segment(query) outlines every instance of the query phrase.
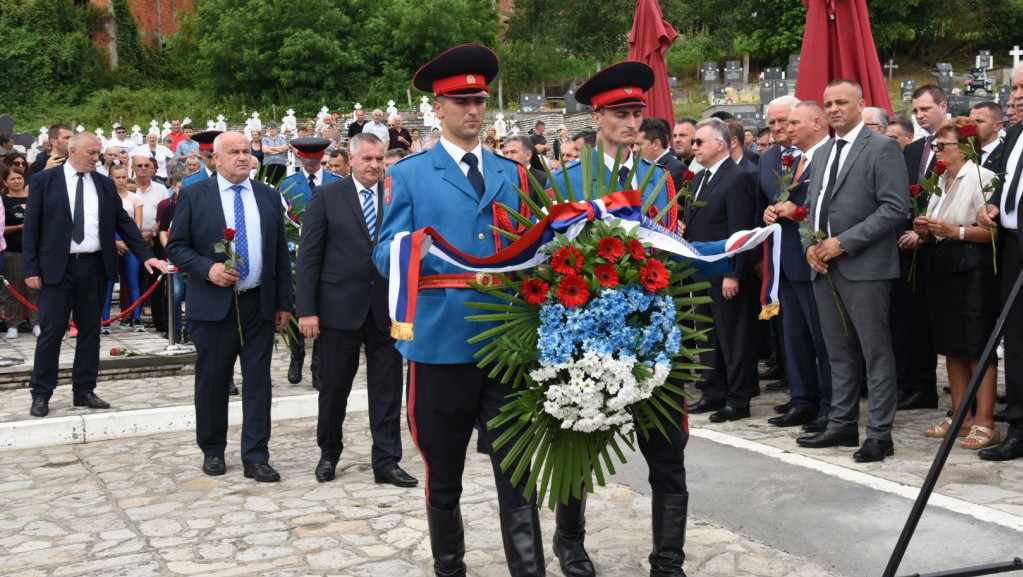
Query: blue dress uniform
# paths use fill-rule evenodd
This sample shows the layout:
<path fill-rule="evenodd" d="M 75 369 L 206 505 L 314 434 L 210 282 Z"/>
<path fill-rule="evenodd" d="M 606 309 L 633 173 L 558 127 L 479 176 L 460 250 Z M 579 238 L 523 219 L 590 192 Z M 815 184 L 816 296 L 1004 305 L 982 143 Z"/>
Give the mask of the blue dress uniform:
<path fill-rule="evenodd" d="M 320 162 L 326 149 L 332 142 L 327 138 L 297 138 L 291 140 L 291 145 L 295 152 L 297 160 L 301 163 L 303 168 L 280 182 L 279 189 L 286 202 L 290 214 L 301 222 L 306 207 L 314 194 L 314 188 L 310 182 L 310 175 L 317 187 L 330 182 L 341 179 L 337 175 L 322 168 Z M 291 358 L 288 374 L 288 379 L 291 384 L 298 384 L 302 379 L 302 368 L 305 357 L 305 337 L 293 324 L 291 333 L 284 333 L 290 350 Z M 319 390 L 319 365 L 320 353 L 318 342 L 315 340 L 310 368 L 313 376 L 313 387 Z M 306 169 L 314 169 L 311 175 Z"/>
<path fill-rule="evenodd" d="M 496 416 L 513 390 L 510 385 L 488 377 L 488 370 L 477 368 L 475 354 L 483 345 L 466 342 L 491 325 L 464 320 L 475 311 L 464 304 L 473 301 L 501 302 L 467 286 L 478 277 L 429 255 L 421 262 L 419 296 L 410 340 L 398 340 L 397 348 L 409 362 L 408 417 L 411 433 L 425 464 L 427 513 L 436 575 L 465 575 L 463 530 L 459 505 L 465 456 L 475 423 L 486 423 Z M 520 200 L 513 186 L 522 183 L 523 167 L 483 149 L 477 137 L 472 151 L 463 150 L 473 137 L 454 137 L 463 143 L 462 148 L 444 139 L 427 151 L 404 158 L 390 168 L 384 181 L 384 215 L 373 259 L 382 275 L 390 276 L 390 247 L 396 234 L 431 226 L 459 250 L 477 257 L 491 256 L 504 244 L 490 226 L 500 221 L 495 202 L 517 207 Z M 413 84 L 420 90 L 434 93 L 441 107 L 478 107 L 498 69 L 497 58 L 488 47 L 464 44 L 440 55 L 417 71 Z M 500 508 L 500 518 L 508 567 L 513 576 L 541 576 L 545 571 L 537 507 L 524 498 L 524 482 L 514 488 L 499 466 L 515 439 L 491 453 Z M 483 434 L 490 446 L 503 429 L 484 429 Z M 444 134 L 456 134 L 465 128 L 445 125 Z M 460 108 L 451 115 L 464 114 Z"/>
<path fill-rule="evenodd" d="M 638 445 L 648 465 L 652 496 L 653 549 L 650 555 L 651 575 L 683 577 L 684 546 L 688 499 L 683 452 L 689 438 L 686 414 L 671 410 L 677 427 L 665 426 L 666 436 L 654 431 L 647 440 L 638 434 Z M 640 62 L 620 62 L 605 69 L 592 77 L 577 90 L 576 97 L 580 103 L 593 105 L 596 117 L 602 108 L 646 107 L 645 93 L 654 83 L 653 70 Z M 581 499 L 557 504 L 554 549 L 564 574 L 568 577 L 591 577 L 597 574 L 584 548 L 585 526 L 585 490 Z M 635 181 L 622 183 L 624 175 L 614 175 L 595 149 L 591 160 L 595 179 L 603 178 L 611 190 L 629 190 L 641 183 L 651 169 L 656 171 L 643 191 L 643 203 L 656 194 L 649 216 L 653 217 L 666 207 L 675 194 L 668 170 L 632 154 L 632 162 L 637 162 Z M 552 175 L 563 188 L 567 177 L 577 195 L 582 188 L 582 163 L 577 161 Z M 677 233 L 680 222 L 677 203 L 660 222 Z M 605 143 L 605 154 L 614 154 L 617 147 Z M 669 177 L 664 185 L 657 186 L 666 173 Z M 680 397 L 675 399 L 679 406 L 684 406 L 685 400 Z"/>
<path fill-rule="evenodd" d="M 193 135 L 193 140 L 199 144 L 199 154 L 207 159 L 213 153 L 213 141 L 223 131 L 215 130 L 208 130 Z M 205 160 L 203 160 L 203 164 L 197 172 L 183 178 L 181 185 L 182 189 L 193 184 L 201 182 L 205 180 L 214 174 L 210 169 L 205 166 Z"/>

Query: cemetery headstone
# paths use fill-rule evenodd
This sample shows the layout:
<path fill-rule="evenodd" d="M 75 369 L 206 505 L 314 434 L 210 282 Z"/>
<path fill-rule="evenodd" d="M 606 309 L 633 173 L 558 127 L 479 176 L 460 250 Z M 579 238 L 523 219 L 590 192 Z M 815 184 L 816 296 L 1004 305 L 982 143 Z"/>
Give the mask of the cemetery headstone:
<path fill-rule="evenodd" d="M 567 90 L 565 96 L 565 114 L 574 114 L 582 112 L 586 107 L 580 104 L 575 98 L 575 94 L 579 84 L 574 80 Z"/>
<path fill-rule="evenodd" d="M 895 64 L 893 59 L 890 59 L 888 63 L 883 66 L 888 70 L 888 79 L 891 80 L 894 70 L 899 68 L 899 65 Z"/>
<path fill-rule="evenodd" d="M 997 101 L 1003 109 L 1007 108 L 1012 89 L 1010 86 L 999 86 L 997 93 Z"/>
<path fill-rule="evenodd" d="M 936 67 L 938 71 L 938 84 L 947 94 L 951 94 L 954 85 L 953 76 L 953 68 L 951 63 L 938 63 Z"/>
<path fill-rule="evenodd" d="M 720 80 L 720 72 L 716 62 L 704 62 L 701 72 L 701 84 L 708 85 L 718 84 Z"/>
<path fill-rule="evenodd" d="M 1015 45 L 1013 49 L 1008 54 L 1013 57 L 1013 68 L 1019 65 L 1020 61 L 1020 56 L 1023 56 L 1023 52 L 1018 45 Z"/>
<path fill-rule="evenodd" d="M 12 135 L 15 144 L 23 147 L 27 150 L 32 147 L 35 142 L 35 137 L 33 133 L 28 131 L 19 133 L 14 133 L 14 127 L 16 123 L 16 119 L 7 113 L 0 115 L 0 134 L 8 134 Z"/>
<path fill-rule="evenodd" d="M 911 100 L 913 92 L 916 90 L 916 79 L 909 79 L 901 83 L 901 89 L 902 99 L 907 102 Z"/>
<path fill-rule="evenodd" d="M 522 93 L 520 96 L 520 109 L 525 112 L 531 112 L 539 110 L 543 102 L 543 98 L 542 94 L 532 93 Z"/>
<path fill-rule="evenodd" d="M 782 68 L 778 67 L 769 67 L 765 68 L 763 72 L 765 81 L 772 80 L 783 80 L 783 73 Z"/>
<path fill-rule="evenodd" d="M 798 74 L 801 55 L 797 54 L 790 54 L 787 69 L 787 77 L 790 82 L 796 82 Z"/>
<path fill-rule="evenodd" d="M 726 61 L 726 66 L 724 71 L 726 84 L 733 84 L 744 83 L 742 65 L 741 61 L 730 60 L 732 61 Z"/>

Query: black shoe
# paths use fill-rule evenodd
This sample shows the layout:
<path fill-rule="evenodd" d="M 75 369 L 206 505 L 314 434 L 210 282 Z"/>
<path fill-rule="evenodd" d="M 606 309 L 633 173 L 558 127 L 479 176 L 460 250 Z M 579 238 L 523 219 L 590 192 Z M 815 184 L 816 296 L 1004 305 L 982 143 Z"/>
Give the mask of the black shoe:
<path fill-rule="evenodd" d="M 765 385 L 765 389 L 769 391 L 776 391 L 789 390 L 790 386 L 787 380 L 784 378 L 776 382 L 769 383 Z"/>
<path fill-rule="evenodd" d="M 42 417 L 47 416 L 49 411 L 48 404 L 48 399 L 40 396 L 33 396 L 30 411 L 30 415 L 38 417 Z"/>
<path fill-rule="evenodd" d="M 289 383 L 294 384 L 301 382 L 302 378 L 302 366 L 304 362 L 304 357 L 298 357 L 292 356 L 287 376 Z"/>
<path fill-rule="evenodd" d="M 267 461 L 250 466 L 246 465 L 244 468 L 244 478 L 254 478 L 258 482 L 276 482 L 280 481 L 280 475 Z"/>
<path fill-rule="evenodd" d="M 993 461 L 1003 461 L 1015 459 L 1023 457 L 1023 433 L 1017 433 L 1011 428 L 1005 439 L 999 445 L 980 450 L 978 454 L 981 459 Z"/>
<path fill-rule="evenodd" d="M 894 443 L 890 440 L 884 440 L 872 438 L 868 438 L 860 449 L 854 453 L 853 457 L 856 462 L 879 462 L 884 460 L 888 456 L 894 455 Z"/>
<path fill-rule="evenodd" d="M 322 483 L 331 481 L 335 479 L 337 460 L 332 460 L 321 457 L 315 471 L 315 477 L 318 482 Z"/>
<path fill-rule="evenodd" d="M 812 413 L 808 412 L 793 406 L 788 412 L 781 416 L 768 419 L 768 423 L 780 427 L 789 427 L 803 425 L 812 421 L 817 417 Z"/>
<path fill-rule="evenodd" d="M 226 472 L 226 465 L 224 457 L 221 455 L 205 455 L 202 470 L 206 474 L 210 476 L 215 476 L 224 475 Z"/>
<path fill-rule="evenodd" d="M 79 407 L 83 406 L 95 409 L 106 409 L 110 408 L 110 404 L 104 401 L 92 392 L 88 392 L 83 394 L 74 394 L 73 399 L 73 406 Z"/>
<path fill-rule="evenodd" d="M 763 372 L 758 372 L 758 380 L 777 380 L 783 378 L 784 374 L 784 371 L 780 364 L 768 365 Z"/>
<path fill-rule="evenodd" d="M 744 408 L 739 408 L 728 405 L 726 405 L 716 412 L 710 415 L 709 420 L 715 423 L 728 422 L 750 417 L 750 411 L 748 407 Z"/>
<path fill-rule="evenodd" d="M 389 483 L 399 487 L 412 487 L 418 485 L 418 480 L 410 475 L 401 468 L 397 466 L 387 472 L 374 474 L 375 482 L 379 484 L 384 484 Z"/>
<path fill-rule="evenodd" d="M 938 402 L 936 394 L 927 395 L 923 392 L 915 391 L 905 396 L 897 405 L 897 410 L 933 409 L 938 407 Z"/>
<path fill-rule="evenodd" d="M 32 327 L 28 320 L 24 320 L 26 321 L 21 322 L 17 327 L 19 333 L 31 333 Z"/>
<path fill-rule="evenodd" d="M 229 384 L 229 395 L 231 396 L 235 396 L 239 394 L 239 390 L 238 388 L 233 381 Z"/>
<path fill-rule="evenodd" d="M 793 406 L 793 402 L 791 400 L 787 402 L 782 404 L 776 405 L 773 408 L 774 412 L 780 414 L 784 414 L 788 412 Z"/>
<path fill-rule="evenodd" d="M 687 414 L 700 414 L 720 410 L 724 405 L 724 401 L 713 401 L 703 398 L 687 407 Z"/>
<path fill-rule="evenodd" d="M 999 404 L 1006 404 L 1007 402 L 1007 395 L 1005 394 L 1000 393 L 996 395 L 996 403 Z"/>
<path fill-rule="evenodd" d="M 1007 422 L 1007 411 L 998 411 L 993 414 L 993 420 L 996 422 Z"/>
<path fill-rule="evenodd" d="M 185 331 L 181 333 L 181 343 L 186 344 L 191 342 L 191 336 L 190 331 Z"/>
<path fill-rule="evenodd" d="M 828 417 L 824 416 L 819 416 L 802 426 L 802 430 L 807 432 L 814 433 L 824 432 L 827 428 Z"/>
<path fill-rule="evenodd" d="M 800 437 L 796 439 L 797 444 L 803 447 L 812 448 L 824 448 L 840 446 L 845 447 L 855 447 L 859 444 L 858 437 L 858 433 L 840 433 L 826 430 L 815 435 L 806 437 Z"/>
<path fill-rule="evenodd" d="M 0 318 L 0 332 L 5 332 L 8 330 L 8 326 L 5 318 Z"/>
<path fill-rule="evenodd" d="M 585 531 L 585 506 L 587 493 L 583 490 L 580 500 L 570 497 L 567 504 L 563 504 L 559 499 L 556 506 L 556 529 L 553 540 L 553 552 L 558 559 L 563 574 L 567 577 L 596 577 L 595 569 L 584 547 Z"/>

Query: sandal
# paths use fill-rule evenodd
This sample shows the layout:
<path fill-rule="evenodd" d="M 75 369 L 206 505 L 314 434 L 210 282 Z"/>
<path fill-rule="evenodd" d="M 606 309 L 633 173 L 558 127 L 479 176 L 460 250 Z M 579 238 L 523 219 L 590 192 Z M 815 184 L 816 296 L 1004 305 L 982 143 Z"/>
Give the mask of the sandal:
<path fill-rule="evenodd" d="M 952 424 L 952 420 L 951 417 L 947 417 L 944 421 L 936 425 L 932 426 L 925 431 L 925 436 L 931 438 L 944 438 Z M 971 429 L 963 426 L 959 431 L 957 437 L 965 437 L 970 433 Z"/>
<path fill-rule="evenodd" d="M 977 425 L 973 425 L 968 435 L 961 444 L 962 448 L 970 450 L 976 450 L 999 444 L 1001 440 L 998 430 Z"/>

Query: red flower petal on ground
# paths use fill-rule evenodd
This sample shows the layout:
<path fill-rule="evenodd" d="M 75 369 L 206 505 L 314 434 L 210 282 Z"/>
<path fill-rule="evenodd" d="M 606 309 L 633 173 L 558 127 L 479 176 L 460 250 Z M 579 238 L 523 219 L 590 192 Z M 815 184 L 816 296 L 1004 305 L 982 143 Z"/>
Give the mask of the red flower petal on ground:
<path fill-rule="evenodd" d="M 560 274 L 573 274 L 581 271 L 583 266 L 582 257 L 580 251 L 573 247 L 567 246 L 563 246 L 556 251 L 553 256 L 551 261 L 553 270 Z"/>
<path fill-rule="evenodd" d="M 595 273 L 602 287 L 615 288 L 619 283 L 619 277 L 616 268 L 613 264 L 601 264 L 595 266 Z"/>
<path fill-rule="evenodd" d="M 792 220 L 798 222 L 802 222 L 807 218 L 808 214 L 808 209 L 804 206 L 798 206 L 793 212 L 791 216 Z"/>
<path fill-rule="evenodd" d="M 937 161 L 933 170 L 933 173 L 939 176 L 943 175 L 947 171 L 948 167 L 946 163 L 942 161 Z"/>
<path fill-rule="evenodd" d="M 909 191 L 910 197 L 916 197 L 920 194 L 921 190 L 920 186 L 916 184 L 909 186 Z"/>
<path fill-rule="evenodd" d="M 643 262 L 642 261 L 646 260 L 646 251 L 641 241 L 633 239 L 626 244 L 626 250 L 633 259 Z"/>
<path fill-rule="evenodd" d="M 784 155 L 781 160 L 783 166 L 787 167 L 791 167 L 795 161 L 795 157 L 791 155 Z"/>
<path fill-rule="evenodd" d="M 661 290 L 667 287 L 669 282 L 669 274 L 663 263 L 655 259 L 649 259 L 640 271 L 639 276 L 641 283 L 648 292 L 655 292 Z"/>
<path fill-rule="evenodd" d="M 523 282 L 521 290 L 524 300 L 531 305 L 541 305 L 545 300 L 550 287 L 546 282 L 541 279 L 530 279 Z"/>
<path fill-rule="evenodd" d="M 110 355 L 113 356 L 118 356 L 119 352 L 120 351 L 116 348 L 112 348 L 110 351 Z"/>
<path fill-rule="evenodd" d="M 234 240 L 236 232 L 235 229 L 225 228 L 223 231 L 224 239 L 229 242 Z"/>
<path fill-rule="evenodd" d="M 598 244 L 598 256 L 610 261 L 615 262 L 623 256 L 624 252 L 624 246 L 620 239 L 613 237 L 607 237 L 600 240 Z"/>
<path fill-rule="evenodd" d="M 575 307 L 584 304 L 590 296 L 586 283 L 581 276 L 574 274 L 569 274 L 564 277 L 559 284 L 557 294 L 559 301 L 566 307 Z"/>
<path fill-rule="evenodd" d="M 977 124 L 966 124 L 958 128 L 961 137 L 968 138 L 977 136 Z"/>

